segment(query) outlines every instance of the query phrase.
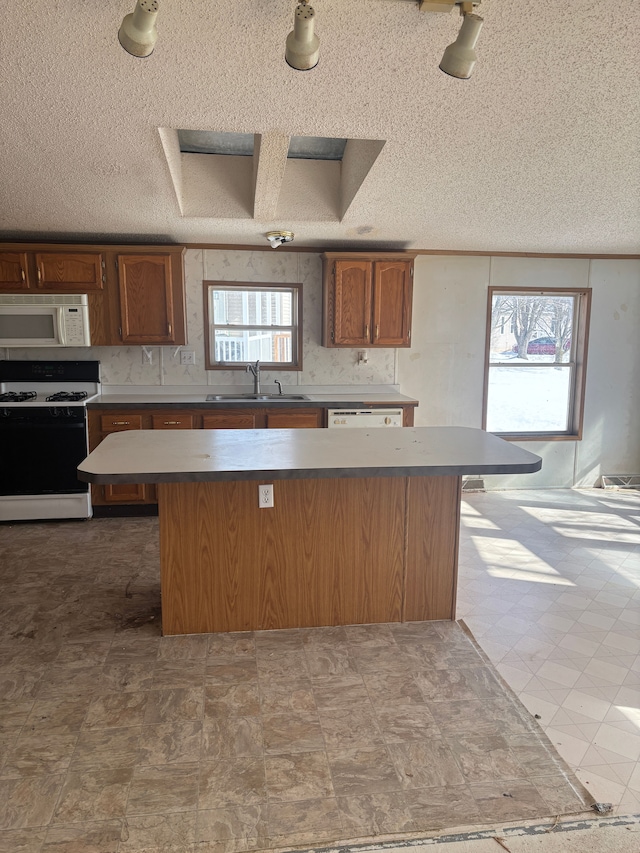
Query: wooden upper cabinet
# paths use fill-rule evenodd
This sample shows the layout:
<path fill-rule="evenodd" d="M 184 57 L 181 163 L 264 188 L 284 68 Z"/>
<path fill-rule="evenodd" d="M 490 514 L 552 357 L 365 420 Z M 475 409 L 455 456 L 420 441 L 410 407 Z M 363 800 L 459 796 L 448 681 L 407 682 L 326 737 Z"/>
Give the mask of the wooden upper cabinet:
<path fill-rule="evenodd" d="M 412 297 L 413 283 L 413 261 L 375 261 L 374 265 L 373 288 L 373 345 L 384 347 L 410 347 Z"/>
<path fill-rule="evenodd" d="M 334 270 L 333 320 L 332 339 L 334 344 L 348 346 L 368 345 L 370 341 L 371 326 L 372 278 L 371 263 L 366 261 L 336 260 Z"/>
<path fill-rule="evenodd" d="M 117 258 L 120 302 L 120 336 L 123 344 L 182 344 L 186 342 L 184 315 L 184 297 L 181 266 L 182 262 L 181 254 L 120 254 Z M 175 266 L 178 260 L 180 267 Z"/>
<path fill-rule="evenodd" d="M 0 251 L 0 291 L 19 291 L 29 288 L 29 270 L 27 256 L 26 252 L 20 252 Z"/>
<path fill-rule="evenodd" d="M 342 255 L 338 253 L 325 253 L 323 257 L 324 265 L 323 290 L 323 345 L 329 347 L 410 347 L 413 276 L 413 256 L 404 254 Z"/>
<path fill-rule="evenodd" d="M 36 287 L 45 290 L 63 292 L 89 292 L 103 289 L 105 264 L 101 253 L 35 252 L 36 272 Z"/>

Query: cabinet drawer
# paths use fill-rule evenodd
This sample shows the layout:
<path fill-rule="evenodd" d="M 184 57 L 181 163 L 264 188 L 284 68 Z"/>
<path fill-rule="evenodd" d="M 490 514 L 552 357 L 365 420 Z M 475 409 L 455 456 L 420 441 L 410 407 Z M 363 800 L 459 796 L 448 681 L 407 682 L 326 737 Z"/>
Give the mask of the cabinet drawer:
<path fill-rule="evenodd" d="M 318 412 L 290 413 L 274 413 L 268 412 L 266 416 L 267 424 L 267 428 L 317 428 L 321 426 L 321 414 L 319 410 Z"/>
<path fill-rule="evenodd" d="M 256 428 L 256 418 L 254 413 L 222 413 L 203 416 L 203 429 L 252 429 Z"/>
<path fill-rule="evenodd" d="M 174 415 L 176 416 L 170 415 L 152 415 L 152 423 L 153 429 L 193 429 L 193 421 L 194 419 L 192 415 Z"/>
<path fill-rule="evenodd" d="M 101 428 L 102 432 L 112 432 L 136 429 L 142 429 L 142 416 L 138 414 L 119 414 L 115 415 L 101 415 Z"/>

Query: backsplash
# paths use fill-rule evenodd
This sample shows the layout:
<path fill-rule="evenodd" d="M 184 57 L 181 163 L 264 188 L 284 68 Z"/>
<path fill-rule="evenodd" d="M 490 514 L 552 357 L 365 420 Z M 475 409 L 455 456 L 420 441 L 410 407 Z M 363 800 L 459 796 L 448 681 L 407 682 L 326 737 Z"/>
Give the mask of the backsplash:
<path fill-rule="evenodd" d="M 186 311 L 187 321 L 187 349 L 195 351 L 196 365 L 180 365 L 180 347 L 146 347 L 151 357 L 151 364 L 142 362 L 146 352 L 141 346 L 50 349 L 13 349 L 5 351 L 11 360 L 55 358 L 64 360 L 96 358 L 100 361 L 103 385 L 157 386 L 234 385 L 250 384 L 250 379 L 241 371 L 205 371 L 203 280 L 223 281 L 303 283 L 303 370 L 299 372 L 262 371 L 263 388 L 277 379 L 286 386 L 355 385 L 393 385 L 396 381 L 396 349 L 368 349 L 368 363 L 357 365 L 357 351 L 353 349 L 329 349 L 321 346 L 322 295 L 322 262 L 319 254 L 278 252 L 188 249 L 185 254 Z"/>

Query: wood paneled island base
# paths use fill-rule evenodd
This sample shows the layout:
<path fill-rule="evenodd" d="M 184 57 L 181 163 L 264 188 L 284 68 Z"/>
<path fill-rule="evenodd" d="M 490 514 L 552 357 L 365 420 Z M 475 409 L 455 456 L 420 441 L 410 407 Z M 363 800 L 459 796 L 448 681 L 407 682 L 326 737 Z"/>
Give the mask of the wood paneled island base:
<path fill-rule="evenodd" d="M 454 476 L 281 480 L 274 482 L 274 508 L 257 508 L 257 481 L 158 484 L 161 557 L 162 620 L 164 635 L 454 618 L 461 478 Z"/>
<path fill-rule="evenodd" d="M 78 468 L 79 479 L 98 484 L 157 483 L 160 524 L 162 620 L 164 634 L 202 633 L 406 621 L 454 619 L 462 474 L 529 473 L 540 469 L 541 458 L 481 430 L 457 427 L 391 429 L 157 430 L 109 434 Z M 259 508 L 259 485 L 273 485 L 273 507 Z"/>

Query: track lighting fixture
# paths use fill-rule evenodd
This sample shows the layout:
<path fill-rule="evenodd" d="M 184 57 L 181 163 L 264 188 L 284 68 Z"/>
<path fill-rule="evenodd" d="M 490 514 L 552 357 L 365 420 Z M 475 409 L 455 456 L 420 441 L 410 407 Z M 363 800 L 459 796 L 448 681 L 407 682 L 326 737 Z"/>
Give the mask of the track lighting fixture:
<path fill-rule="evenodd" d="M 157 31 L 155 25 L 158 8 L 158 0 L 137 0 L 134 12 L 125 16 L 118 33 L 120 44 L 130 54 L 137 57 L 146 57 L 152 53 L 157 39 Z"/>
<path fill-rule="evenodd" d="M 294 239 L 294 233 L 290 231 L 272 231 L 266 233 L 266 238 L 274 250 L 282 244 L 292 242 Z"/>
<path fill-rule="evenodd" d="M 457 6 L 463 18 L 463 22 L 455 42 L 448 46 L 445 51 L 439 67 L 444 73 L 459 79 L 469 79 L 476 61 L 475 46 L 484 20 L 474 13 L 474 8 L 480 5 L 481 0 L 418 0 L 420 10 L 428 12 L 439 12 L 448 13 Z"/>
<path fill-rule="evenodd" d="M 483 18 L 474 14 L 464 14 L 463 22 L 456 40 L 445 49 L 439 68 L 446 74 L 459 79 L 470 79 L 477 58 L 475 50 L 475 46 L 483 23 Z"/>
<path fill-rule="evenodd" d="M 472 12 L 481 0 L 418 0 L 419 9 L 429 12 L 449 12 L 457 6 L 464 19 L 456 40 L 446 48 L 439 67 L 444 73 L 459 79 L 467 79 L 471 76 L 476 60 L 475 48 L 483 22 L 482 18 Z M 319 39 L 315 34 L 315 9 L 305 0 L 299 0 L 294 13 L 294 28 L 286 38 L 285 59 L 289 66 L 297 70 L 312 70 L 319 62 Z M 136 57 L 146 57 L 152 53 L 157 39 L 156 21 L 158 6 L 157 0 L 136 0 L 134 12 L 125 16 L 118 32 L 119 42 L 127 52 Z M 272 244 L 274 248 L 293 239 L 293 234 L 287 239 Z"/>
<path fill-rule="evenodd" d="M 314 34 L 315 18 L 315 10 L 305 0 L 301 0 L 294 11 L 294 28 L 289 34 L 286 40 L 285 58 L 287 63 L 296 70 L 310 70 L 317 65 L 319 58 L 319 38 Z"/>

